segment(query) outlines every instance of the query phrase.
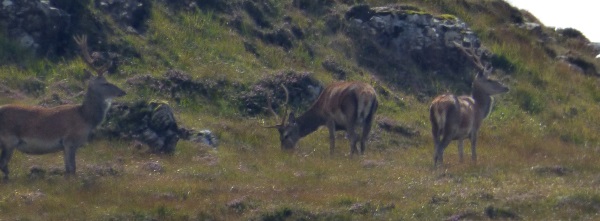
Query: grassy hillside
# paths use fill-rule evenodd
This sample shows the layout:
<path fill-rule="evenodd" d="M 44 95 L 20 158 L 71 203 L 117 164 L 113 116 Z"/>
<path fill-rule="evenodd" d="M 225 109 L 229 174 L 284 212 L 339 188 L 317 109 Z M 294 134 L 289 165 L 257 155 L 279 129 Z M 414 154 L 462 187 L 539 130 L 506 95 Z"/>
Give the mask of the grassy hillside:
<path fill-rule="evenodd" d="M 478 146 L 478 162 L 459 162 L 455 142 L 446 150 L 444 167 L 433 169 L 433 143 L 430 137 L 428 106 L 435 93 L 417 93 L 381 79 L 384 74 L 358 64 L 352 52 L 357 46 L 341 31 L 332 31 L 327 23 L 330 14 L 343 16 L 355 1 L 377 6 L 399 2 L 380 0 L 351 1 L 315 0 L 279 1 L 253 1 L 265 10 L 263 16 L 250 15 L 243 1 L 229 1 L 228 10 L 221 10 L 221 5 L 200 9 L 175 11 L 158 1 L 152 5 L 145 32 L 136 34 L 127 31 L 89 3 L 89 9 L 105 28 L 90 31 L 90 39 L 101 38 L 91 34 L 102 32 L 105 42 L 91 47 L 103 47 L 122 54 L 118 68 L 108 78 L 129 93 L 119 102 L 158 99 L 171 103 L 178 120 L 184 127 L 213 130 L 221 143 L 217 149 L 182 140 L 173 155 L 151 154 L 131 141 L 95 139 L 78 151 L 77 159 L 77 177 L 66 179 L 60 173 L 64 169 L 62 153 L 34 156 L 16 152 L 10 162 L 11 180 L 0 184 L 0 220 L 297 220 L 301 219 L 356 220 L 415 220 L 508 219 L 538 220 L 559 219 L 589 220 L 598 219 L 600 211 L 600 123 L 598 119 L 600 92 L 598 76 L 583 74 L 555 57 L 572 52 L 585 64 L 600 66 L 583 40 L 543 27 L 541 32 L 555 40 L 542 42 L 539 35 L 514 25 L 516 19 L 536 19 L 499 1 L 443 0 L 408 0 L 400 3 L 412 5 L 435 15 L 455 16 L 467 22 L 496 57 L 497 74 L 512 91 L 496 98 L 496 105 L 480 131 Z M 260 127 L 263 121 L 269 124 L 274 122 L 269 114 L 250 115 L 241 110 L 237 95 L 262 79 L 286 71 L 307 72 L 326 85 L 336 79 L 322 64 L 331 59 L 346 71 L 348 80 L 371 82 L 381 93 L 377 121 L 387 121 L 416 132 L 414 136 L 407 136 L 374 126 L 365 156 L 349 158 L 348 142 L 340 132 L 334 156 L 329 155 L 328 132 L 323 128 L 301 140 L 295 151 L 280 151 L 277 131 Z M 84 63 L 73 52 L 63 57 L 51 58 L 34 55 L 19 47 L 0 32 L 0 102 L 5 103 L 41 104 L 55 96 L 67 101 L 78 102 L 85 87 Z M 199 94 L 175 99 L 157 91 L 133 87 L 126 83 L 127 78 L 146 74 L 160 78 L 169 69 L 181 70 L 196 79 L 226 83 L 211 96 Z M 291 46 L 276 44 L 260 38 L 257 32 L 274 33 L 289 20 L 303 32 L 302 38 L 295 38 Z M 417 82 L 439 93 L 459 87 L 455 85 L 434 85 L 430 82 Z M 46 171 L 42 174 L 31 173 L 33 167 Z M 302 111 L 308 107 L 293 107 Z"/>

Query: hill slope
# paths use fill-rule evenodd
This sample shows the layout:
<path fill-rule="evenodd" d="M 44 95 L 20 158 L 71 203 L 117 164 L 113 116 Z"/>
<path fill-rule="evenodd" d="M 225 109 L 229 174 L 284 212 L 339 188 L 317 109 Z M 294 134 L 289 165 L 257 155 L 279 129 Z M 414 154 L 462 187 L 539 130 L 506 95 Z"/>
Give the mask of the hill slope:
<path fill-rule="evenodd" d="M 128 12 L 135 16 L 120 16 L 128 7 L 95 1 L 81 1 L 75 4 L 52 1 L 79 19 L 64 31 L 65 40 L 43 52 L 31 53 L 9 37 L 12 33 L 0 32 L 0 74 L 3 103 L 53 104 L 79 102 L 87 77 L 69 34 L 88 34 L 93 50 L 106 53 L 116 63 L 108 78 L 129 92 L 122 103 L 156 99 L 169 102 L 181 127 L 212 130 L 221 143 L 217 149 L 189 141 L 180 141 L 173 155 L 151 154 L 131 140 L 96 138 L 77 153 L 78 176 L 69 180 L 60 176 L 63 166 L 61 154 L 34 156 L 16 153 L 10 163 L 11 180 L 0 184 L 0 212 L 2 219 L 221 220 L 244 219 L 327 219 L 360 220 L 408 219 L 429 220 L 452 219 L 596 219 L 600 205 L 599 178 L 600 123 L 596 116 L 600 99 L 596 54 L 579 32 L 573 29 L 555 30 L 536 25 L 536 18 L 501 1 L 404 1 L 401 5 L 388 5 L 397 1 L 368 1 L 298 0 L 287 2 L 265 0 L 237 1 L 137 1 Z M 433 152 L 428 115 L 429 102 L 435 95 L 446 92 L 468 93 L 473 71 L 468 61 L 448 55 L 413 52 L 407 58 L 395 57 L 381 41 L 355 31 L 352 24 L 364 15 L 371 19 L 377 13 L 414 15 L 466 25 L 491 54 L 489 60 L 497 70 L 495 75 L 512 89 L 509 93 L 497 97 L 495 108 L 480 130 L 479 161 L 460 163 L 453 144 L 447 149 L 444 168 L 433 169 Z M 285 97 L 277 89 L 280 82 L 292 88 L 291 108 L 296 111 L 306 110 L 312 101 L 306 85 L 324 85 L 339 80 L 367 81 L 376 87 L 381 105 L 365 156 L 348 158 L 348 143 L 339 132 L 335 155 L 329 155 L 326 129 L 303 138 L 294 152 L 280 151 L 276 131 L 259 126 L 275 122 L 262 108 L 267 94 L 275 93 L 276 111 Z M 176 70 L 191 78 L 203 90 L 136 84 L 133 80 L 142 76 L 168 83 L 168 70 Z M 382 11 L 378 6 L 401 10 L 392 12 Z M 351 13 L 362 10 L 367 14 Z"/>

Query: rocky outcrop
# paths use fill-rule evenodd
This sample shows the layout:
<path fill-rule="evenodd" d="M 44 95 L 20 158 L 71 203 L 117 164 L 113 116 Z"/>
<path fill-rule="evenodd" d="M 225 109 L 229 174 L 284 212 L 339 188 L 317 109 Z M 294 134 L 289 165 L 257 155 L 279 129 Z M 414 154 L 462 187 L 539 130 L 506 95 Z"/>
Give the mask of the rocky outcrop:
<path fill-rule="evenodd" d="M 151 4 L 151 0 L 96 0 L 95 3 L 96 7 L 108 14 L 127 31 L 133 33 L 137 33 L 146 31 L 145 21 L 150 17 Z"/>
<path fill-rule="evenodd" d="M 596 54 L 597 54 L 595 58 L 600 58 L 600 42 L 593 42 L 589 44 L 591 45 L 590 46 L 594 49 Z"/>
<path fill-rule="evenodd" d="M 97 42 L 103 42 L 105 33 L 102 17 L 96 16 L 89 12 L 88 5 L 89 1 L 93 1 L 96 8 L 109 16 L 124 30 L 130 33 L 137 33 L 144 32 L 146 21 L 150 15 L 151 0 L 105 0 L 71 1 L 52 0 L 48 1 L 40 0 L 0 0 L 0 28 L 6 30 L 6 36 L 23 47 L 29 49 L 39 55 L 47 57 L 61 56 L 77 50 L 72 40 L 72 35 L 85 33 L 99 38 Z"/>
<path fill-rule="evenodd" d="M 455 41 L 468 47 L 472 46 L 476 49 L 481 46 L 480 40 L 464 21 L 450 15 L 436 16 L 426 13 L 415 7 L 402 5 L 394 5 L 382 7 L 371 7 L 367 5 L 358 5 L 351 8 L 345 15 L 347 26 L 346 32 L 358 46 L 356 57 L 361 65 L 375 69 L 381 75 L 387 76 L 388 80 L 395 81 L 400 84 L 410 84 L 414 76 L 410 76 L 409 70 L 416 68 L 426 73 L 436 73 L 443 76 L 461 79 L 470 79 L 473 75 L 464 68 L 473 66 L 462 53 L 454 46 Z"/>
<path fill-rule="evenodd" d="M 111 138 L 128 139 L 132 139 L 145 144 L 149 146 L 152 152 L 161 153 L 172 153 L 175 149 L 177 143 L 179 139 L 179 129 L 171 108 L 168 104 L 161 102 L 148 102 L 142 101 L 130 104 L 120 103 L 113 104 L 109 110 L 106 121 L 97 131 L 97 135 Z"/>
<path fill-rule="evenodd" d="M 294 108 L 308 108 L 314 100 L 318 97 L 323 88 L 322 84 L 319 81 L 312 77 L 311 73 L 306 72 L 300 73 L 293 71 L 285 71 L 264 78 L 239 95 L 237 99 L 239 100 L 241 110 L 248 114 L 253 115 L 261 113 L 266 113 L 266 109 L 268 105 L 268 98 L 271 97 L 273 109 L 279 111 L 288 99 L 288 105 Z M 289 94 L 289 100 L 286 96 L 285 90 L 281 87 L 282 85 L 286 88 Z"/>
<path fill-rule="evenodd" d="M 128 139 L 147 145 L 151 152 L 169 154 L 174 152 L 177 144 L 180 139 L 187 140 L 198 143 L 202 143 L 215 148 L 219 145 L 216 137 L 211 131 L 207 130 L 196 131 L 192 129 L 188 129 L 178 125 L 172 108 L 168 103 L 160 101 L 140 101 L 132 103 L 119 103 L 113 104 L 109 110 L 105 121 L 97 130 L 96 135 L 109 138 Z"/>
<path fill-rule="evenodd" d="M 593 76 L 600 76 L 600 74 L 593 60 L 589 60 L 584 56 L 576 52 L 570 50 L 566 53 L 562 55 L 557 56 L 557 60 L 565 64 L 572 70 L 579 73 L 588 75 Z"/>
<path fill-rule="evenodd" d="M 39 54 L 48 55 L 60 54 L 60 52 L 70 39 L 68 32 L 71 22 L 71 18 L 68 13 L 60 9 L 51 6 L 48 1 L 32 0 L 1 0 L 0 5 L 0 28 L 5 29 L 8 36 L 23 47 L 31 49 Z"/>
<path fill-rule="evenodd" d="M 597 52 L 600 52 L 600 42 L 593 42 L 589 44 L 591 45 L 590 46 L 594 48 Z"/>

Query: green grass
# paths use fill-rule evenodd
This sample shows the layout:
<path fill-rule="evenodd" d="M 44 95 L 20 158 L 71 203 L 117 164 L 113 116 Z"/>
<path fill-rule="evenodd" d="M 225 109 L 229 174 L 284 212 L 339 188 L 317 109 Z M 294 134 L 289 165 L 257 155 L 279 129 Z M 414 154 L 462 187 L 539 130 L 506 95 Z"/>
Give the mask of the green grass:
<path fill-rule="evenodd" d="M 131 35 L 117 31 L 107 40 L 130 47 L 142 56 L 127 59 L 109 79 L 129 92 L 121 101 L 161 99 L 171 104 L 181 125 L 190 128 L 212 130 L 221 142 L 217 149 L 181 140 L 173 156 L 151 154 L 130 141 L 97 139 L 80 149 L 77 156 L 78 176 L 67 178 L 52 172 L 65 170 L 61 153 L 36 156 L 15 152 L 10 164 L 11 180 L 0 184 L 0 220 L 283 220 L 315 219 L 320 220 L 443 220 L 453 216 L 463 216 L 467 219 L 509 219 L 511 215 L 524 220 L 598 220 L 600 171 L 600 123 L 597 119 L 600 91 L 596 77 L 579 74 L 546 54 L 547 47 L 560 51 L 569 49 L 561 44 L 547 46 L 536 43 L 536 38 L 513 26 L 504 26 L 503 9 L 491 14 L 484 13 L 494 1 L 465 1 L 473 6 L 467 9 L 454 1 L 408 1 L 422 9 L 444 17 L 455 16 L 468 22 L 483 40 L 484 45 L 497 55 L 505 73 L 502 80 L 511 88 L 510 93 L 496 96 L 496 107 L 480 129 L 477 162 L 470 162 L 470 142 L 465 142 L 465 161 L 459 163 L 456 142 L 451 143 L 444 155 L 444 167 L 433 169 L 433 151 L 428 114 L 430 97 L 411 93 L 377 77 L 377 73 L 356 64 L 351 53 L 355 46 L 343 33 L 325 34 L 319 32 L 325 25 L 318 16 L 304 12 L 287 3 L 271 2 L 276 20 L 286 14 L 307 33 L 305 38 L 288 51 L 250 36 L 253 23 L 246 14 L 241 14 L 244 30 L 238 31 L 225 24 L 222 16 L 231 16 L 208 11 L 187 11 L 174 14 L 158 2 L 153 8 L 145 36 Z M 245 86 L 251 85 L 261 78 L 284 70 L 307 71 L 326 84 L 335 80 L 320 64 L 331 58 L 347 71 L 348 79 L 370 82 L 386 93 L 379 95 L 380 107 L 376 119 L 388 119 L 419 132 L 415 137 L 406 137 L 374 127 L 365 156 L 349 157 L 348 141 L 339 132 L 334 155 L 330 156 L 327 130 L 321 129 L 301 140 L 296 151 L 281 151 L 277 130 L 260 127 L 262 121 L 271 122 L 270 116 L 246 116 L 228 95 L 183 97 L 179 103 L 158 91 L 130 88 L 125 82 L 128 77 L 145 74 L 159 77 L 169 69 L 179 69 L 197 79 L 223 80 Z M 40 58 L 27 53 L 5 38 L 0 38 L 0 82 L 14 91 L 33 77 L 46 84 L 44 94 L 38 96 L 27 94 L 21 99 L 0 96 L 2 103 L 16 102 L 34 104 L 54 93 L 77 101 L 82 98 L 56 85 L 62 83 L 72 90 L 84 87 L 83 76 L 84 63 L 78 58 L 72 60 Z M 424 78 L 422 83 L 434 85 L 434 91 L 444 92 L 453 87 L 437 80 Z M 32 165 L 44 169 L 47 174 L 40 178 L 29 178 Z M 157 161 L 165 171 L 153 173 L 146 166 Z M 244 41 L 255 46 L 260 57 L 246 51 Z M 374 6 L 396 1 L 366 1 Z M 338 5 L 331 10 L 344 11 L 347 6 Z"/>
<path fill-rule="evenodd" d="M 123 143 L 116 145 L 103 141 L 95 142 L 80 151 L 78 161 L 80 168 L 78 177 L 71 179 L 55 176 L 32 180 L 27 179 L 27 167 L 33 163 L 46 168 L 63 167 L 58 154 L 34 157 L 17 154 L 11 165 L 14 172 L 12 181 L 3 184 L 6 191 L 0 201 L 4 218 L 85 219 L 131 219 L 140 216 L 162 219 L 193 219 L 202 214 L 209 214 L 220 219 L 244 219 L 262 216 L 283 208 L 323 215 L 327 214 L 348 215 L 356 219 L 371 218 L 376 213 L 380 218 L 423 219 L 442 219 L 462 212 L 471 211 L 482 214 L 487 206 L 507 209 L 523 217 L 555 217 L 592 216 L 596 198 L 600 195 L 594 183 L 598 182 L 597 167 L 589 167 L 599 156 L 574 147 L 516 147 L 527 143 L 498 145 L 484 135 L 480 147 L 480 159 L 478 163 L 458 163 L 454 145 L 447 152 L 445 169 L 432 170 L 430 144 L 408 149 L 397 148 L 380 151 L 370 149 L 366 156 L 348 160 L 346 146 L 341 144 L 334 156 L 329 156 L 326 144 L 319 142 L 327 133 L 321 131 L 300 142 L 300 148 L 294 153 L 283 153 L 274 145 L 251 145 L 243 149 L 239 142 L 225 140 L 217 152 L 183 141 L 174 156 L 159 156 L 143 153 Z M 535 166 L 552 166 L 558 164 L 577 171 L 565 176 L 539 175 L 531 168 Z M 95 177 L 89 167 L 122 162 L 122 171 L 116 176 Z M 160 162 L 166 170 L 162 174 L 143 170 L 145 162 Z M 365 213 L 354 214 L 348 211 L 357 203 L 370 204 Z M 240 212 L 226 205 L 239 198 L 245 208 Z M 585 193 L 592 199 L 572 200 L 562 200 L 579 194 Z M 276 142 L 268 137 L 268 130 L 256 133 L 263 141 Z M 574 214 L 567 210 L 556 210 L 559 202 L 579 212 Z M 44 196 L 29 200 L 38 191 Z M 539 140 L 529 145 L 540 145 Z M 389 209 L 377 211 L 384 207 Z"/>

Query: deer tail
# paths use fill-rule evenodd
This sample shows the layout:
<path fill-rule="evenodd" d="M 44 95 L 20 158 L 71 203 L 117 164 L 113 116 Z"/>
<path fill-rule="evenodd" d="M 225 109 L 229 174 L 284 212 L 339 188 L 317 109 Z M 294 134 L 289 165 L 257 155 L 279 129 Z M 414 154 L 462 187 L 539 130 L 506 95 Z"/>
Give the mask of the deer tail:
<path fill-rule="evenodd" d="M 435 139 L 439 139 L 444 133 L 443 133 L 445 129 L 446 123 L 451 114 L 460 111 L 460 103 L 457 96 L 451 95 L 445 95 L 439 99 L 435 99 L 430 107 L 430 119 L 432 126 L 432 132 Z M 448 99 L 448 96 L 451 96 L 451 99 Z"/>

